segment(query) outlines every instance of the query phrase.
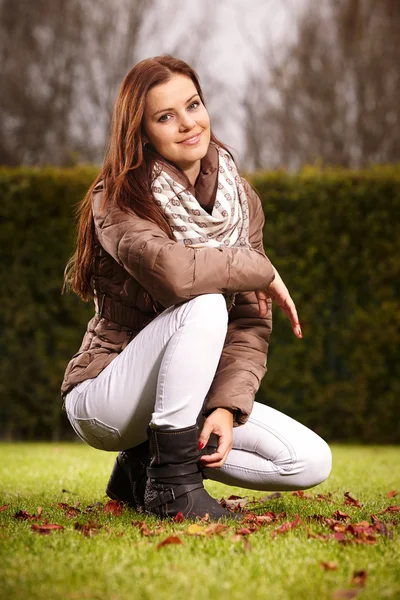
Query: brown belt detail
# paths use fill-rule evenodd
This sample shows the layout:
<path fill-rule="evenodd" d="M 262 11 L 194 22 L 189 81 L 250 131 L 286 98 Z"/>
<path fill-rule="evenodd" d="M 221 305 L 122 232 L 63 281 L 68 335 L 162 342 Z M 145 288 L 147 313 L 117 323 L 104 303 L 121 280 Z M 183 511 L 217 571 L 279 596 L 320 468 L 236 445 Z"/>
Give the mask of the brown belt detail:
<path fill-rule="evenodd" d="M 111 299 L 103 294 L 99 299 L 98 313 L 100 317 L 104 318 L 124 327 L 134 330 L 138 330 L 138 317 L 133 308 Z"/>

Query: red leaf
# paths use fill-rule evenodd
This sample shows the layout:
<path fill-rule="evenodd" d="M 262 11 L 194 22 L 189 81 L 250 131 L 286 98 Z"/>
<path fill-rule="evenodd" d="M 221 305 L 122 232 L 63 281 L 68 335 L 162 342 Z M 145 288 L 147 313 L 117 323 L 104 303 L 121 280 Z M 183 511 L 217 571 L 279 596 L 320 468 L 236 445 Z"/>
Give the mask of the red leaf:
<path fill-rule="evenodd" d="M 337 564 L 333 562 L 325 562 L 323 561 L 319 563 L 320 568 L 324 570 L 336 570 L 337 568 Z"/>
<path fill-rule="evenodd" d="M 170 535 L 162 541 L 157 545 L 157 549 L 159 549 L 164 546 L 166 545 L 173 544 L 182 544 L 182 541 L 179 536 L 175 535 Z"/>
<path fill-rule="evenodd" d="M 173 520 L 176 523 L 181 523 L 186 519 L 181 511 L 177 513 Z"/>
<path fill-rule="evenodd" d="M 360 571 L 355 571 L 352 578 L 352 584 L 361 587 L 365 585 L 367 577 L 367 571 L 363 570 L 358 570 Z"/>
<path fill-rule="evenodd" d="M 393 497 L 397 495 L 397 491 L 395 490 L 393 490 L 387 493 L 387 497 L 389 498 Z"/>
<path fill-rule="evenodd" d="M 301 521 L 299 516 L 301 515 L 297 514 L 295 520 L 292 522 L 287 522 L 282 525 L 271 533 L 272 537 L 274 537 L 278 534 L 286 533 L 288 531 L 295 528 Z"/>
<path fill-rule="evenodd" d="M 4 506 L 0 506 L 0 512 L 4 511 L 5 510 L 10 506 L 8 505 L 2 505 Z"/>
<path fill-rule="evenodd" d="M 120 502 L 116 500 L 109 500 L 105 505 L 103 509 L 103 513 L 110 513 L 115 516 L 120 516 L 124 507 L 123 503 Z"/>
<path fill-rule="evenodd" d="M 345 505 L 349 505 L 357 507 L 361 507 L 362 506 L 358 500 L 350 496 L 349 492 L 345 492 L 344 494 L 345 498 Z"/>
<path fill-rule="evenodd" d="M 50 531 L 59 530 L 64 530 L 64 526 L 57 524 L 48 524 L 50 523 L 38 525 L 39 524 L 35 523 L 31 525 L 31 529 L 35 532 L 41 534 L 49 534 L 52 532 Z"/>
<path fill-rule="evenodd" d="M 333 514 L 334 518 L 338 520 L 345 520 L 350 519 L 350 516 L 346 513 L 342 511 L 338 510 L 336 510 Z"/>
<path fill-rule="evenodd" d="M 392 505 L 394 506 L 390 506 L 383 510 L 385 511 L 382 512 L 387 513 L 392 513 L 399 512 L 400 510 L 400 506 L 398 505 Z"/>

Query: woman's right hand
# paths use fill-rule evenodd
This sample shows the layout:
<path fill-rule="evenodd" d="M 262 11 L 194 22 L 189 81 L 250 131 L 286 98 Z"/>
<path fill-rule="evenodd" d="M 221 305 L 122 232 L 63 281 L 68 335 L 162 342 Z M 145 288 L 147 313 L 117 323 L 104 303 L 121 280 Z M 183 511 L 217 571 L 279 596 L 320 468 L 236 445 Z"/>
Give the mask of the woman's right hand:
<path fill-rule="evenodd" d="M 270 298 L 277 303 L 289 319 L 294 333 L 298 338 L 302 338 L 302 332 L 295 305 L 284 282 L 275 268 L 274 266 L 275 278 L 267 289 L 268 290 L 256 290 L 257 300 L 258 298 L 260 317 L 266 317 L 268 310 L 268 305 L 267 300 Z"/>

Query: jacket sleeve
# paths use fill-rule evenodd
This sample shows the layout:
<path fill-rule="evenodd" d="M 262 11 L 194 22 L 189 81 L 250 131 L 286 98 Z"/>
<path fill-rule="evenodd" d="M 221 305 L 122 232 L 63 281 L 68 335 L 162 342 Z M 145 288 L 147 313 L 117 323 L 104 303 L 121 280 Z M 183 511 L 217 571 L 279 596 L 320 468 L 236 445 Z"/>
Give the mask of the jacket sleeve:
<path fill-rule="evenodd" d="M 237 293 L 234 305 L 230 312 L 227 335 L 217 370 L 205 402 L 203 411 L 206 416 L 217 408 L 222 407 L 234 411 L 234 426 L 245 424 L 252 410 L 255 395 L 265 374 L 269 339 L 272 329 L 272 301 L 268 301 L 269 308 L 266 317 L 259 317 L 258 303 L 255 291 Z M 253 248 L 263 253 L 263 228 L 265 220 L 260 199 L 244 179 L 245 188 L 249 198 L 250 218 L 250 231 L 249 240 Z"/>
<path fill-rule="evenodd" d="M 256 249 L 235 247 L 211 248 L 204 247 L 194 248 L 188 247 L 174 241 L 157 225 L 130 212 L 123 211 L 116 206 L 106 209 L 101 209 L 102 191 L 93 194 L 93 212 L 96 234 L 102 247 L 142 285 L 154 299 L 166 308 L 202 294 L 215 293 L 243 292 L 267 287 L 274 278 L 273 267 L 264 253 Z"/>

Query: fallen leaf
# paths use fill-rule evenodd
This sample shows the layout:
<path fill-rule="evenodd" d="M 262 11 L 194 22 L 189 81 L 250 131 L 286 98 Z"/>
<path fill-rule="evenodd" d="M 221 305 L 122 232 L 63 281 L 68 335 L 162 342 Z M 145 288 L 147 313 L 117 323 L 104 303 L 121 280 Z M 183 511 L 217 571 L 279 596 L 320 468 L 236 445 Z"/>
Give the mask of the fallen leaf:
<path fill-rule="evenodd" d="M 367 577 L 367 571 L 363 570 L 358 570 L 360 571 L 355 571 L 352 578 L 352 584 L 357 586 L 362 587 L 365 585 Z"/>
<path fill-rule="evenodd" d="M 101 526 L 98 522 L 91 522 L 83 523 L 76 522 L 74 525 L 74 529 L 82 532 L 82 534 L 86 537 L 92 537 L 92 536 L 97 534 L 99 529 L 102 528 L 102 524 Z"/>
<path fill-rule="evenodd" d="M 319 563 L 320 568 L 324 570 L 336 570 L 337 568 L 337 564 L 333 562 L 327 562 L 323 561 Z"/>
<path fill-rule="evenodd" d="M 41 519 L 42 514 L 42 510 L 41 508 L 37 515 L 31 515 L 25 511 L 21 510 L 14 514 L 13 517 L 19 520 L 37 520 Z"/>
<path fill-rule="evenodd" d="M 0 506 L 0 512 L 4 511 L 5 510 L 10 506 L 8 505 L 2 505 L 4 506 Z"/>
<path fill-rule="evenodd" d="M 31 529 L 35 532 L 41 534 L 49 534 L 52 532 L 50 531 L 59 530 L 64 530 L 64 526 L 57 524 L 48 524 L 50 523 L 38 525 L 39 524 L 35 523 L 31 525 Z"/>
<path fill-rule="evenodd" d="M 260 498 L 258 502 L 261 504 L 266 502 L 267 501 L 275 499 L 282 498 L 283 496 L 284 495 L 280 492 L 274 492 L 264 497 Z"/>
<path fill-rule="evenodd" d="M 345 505 L 349 505 L 357 507 L 361 507 L 362 506 L 358 500 L 350 496 L 349 492 L 345 492 L 344 494 L 345 498 Z"/>
<path fill-rule="evenodd" d="M 383 510 L 385 511 L 382 512 L 387 513 L 392 513 L 399 512 L 400 510 L 400 506 L 398 505 L 392 505 L 394 506 L 390 506 Z"/>
<path fill-rule="evenodd" d="M 123 503 L 120 502 L 116 500 L 109 500 L 105 505 L 103 509 L 103 513 L 110 513 L 115 516 L 120 516 L 124 507 Z"/>
<path fill-rule="evenodd" d="M 302 490 L 291 491 L 291 495 L 294 496 L 298 497 L 302 499 L 312 499 L 313 497 L 312 495 L 308 494 L 307 494 Z"/>
<path fill-rule="evenodd" d="M 257 527 L 245 527 L 243 528 L 242 528 L 237 531 L 236 532 L 237 535 L 244 536 L 249 535 L 257 531 Z"/>
<path fill-rule="evenodd" d="M 80 509 L 77 508 L 69 505 L 69 504 L 61 502 L 58 502 L 58 507 L 62 509 L 64 512 L 67 518 L 73 518 L 77 516 L 77 515 L 81 513 Z"/>
<path fill-rule="evenodd" d="M 181 523 L 186 519 L 181 511 L 177 513 L 173 520 L 176 523 Z"/>
<path fill-rule="evenodd" d="M 197 524 L 196 523 L 191 525 L 187 528 L 186 533 L 189 535 L 204 536 L 205 534 L 205 527 Z"/>
<path fill-rule="evenodd" d="M 315 500 L 320 502 L 324 501 L 329 503 L 333 503 L 333 501 L 331 498 L 331 493 L 326 494 L 322 494 L 320 493 L 315 496 Z"/>
<path fill-rule="evenodd" d="M 397 491 L 395 490 L 393 490 L 387 493 L 387 497 L 389 498 L 393 497 L 397 495 Z"/>
<path fill-rule="evenodd" d="M 297 514 L 294 521 L 292 522 L 287 522 L 282 525 L 271 533 L 272 537 L 274 537 L 278 534 L 282 534 L 285 533 L 290 530 L 295 528 L 300 522 L 301 524 L 300 516 L 301 515 Z"/>
<path fill-rule="evenodd" d="M 227 499 L 223 498 L 221 498 L 219 502 L 222 507 L 225 508 L 229 509 L 233 511 L 238 511 L 242 509 L 249 503 L 249 499 L 248 498 L 244 498 L 237 496 L 231 496 Z"/>
<path fill-rule="evenodd" d="M 350 600 L 354 598 L 358 595 L 359 591 L 360 590 L 354 589 L 339 589 L 334 592 L 332 597 L 334 600 L 338 599 L 342 600 L 343 599 Z"/>
<path fill-rule="evenodd" d="M 182 544 L 182 541 L 180 537 L 176 535 L 170 535 L 158 544 L 156 548 L 158 549 L 164 546 L 172 544 Z"/>
<path fill-rule="evenodd" d="M 338 520 L 343 520 L 350 519 L 350 516 L 346 513 L 337 509 L 333 514 L 334 518 Z"/>
<path fill-rule="evenodd" d="M 206 527 L 205 530 L 206 535 L 210 536 L 222 534 L 226 532 L 230 529 L 229 526 L 221 523 L 212 523 Z"/>

